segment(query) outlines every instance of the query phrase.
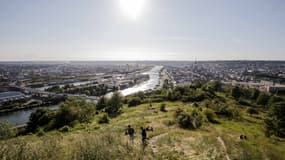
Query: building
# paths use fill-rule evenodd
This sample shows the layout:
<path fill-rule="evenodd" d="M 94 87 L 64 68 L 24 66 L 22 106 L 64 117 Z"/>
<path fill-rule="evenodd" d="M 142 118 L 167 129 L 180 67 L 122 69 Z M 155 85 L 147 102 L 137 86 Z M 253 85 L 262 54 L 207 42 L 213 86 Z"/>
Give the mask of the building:
<path fill-rule="evenodd" d="M 277 93 L 281 91 L 283 91 L 284 93 L 285 89 L 285 85 L 278 84 L 280 85 L 267 86 L 267 92 L 273 93 Z"/>
<path fill-rule="evenodd" d="M 0 103 L 2 103 L 12 101 L 26 99 L 27 97 L 27 96 L 20 92 L 16 91 L 10 91 L 8 92 L 1 92 L 0 95 Z"/>

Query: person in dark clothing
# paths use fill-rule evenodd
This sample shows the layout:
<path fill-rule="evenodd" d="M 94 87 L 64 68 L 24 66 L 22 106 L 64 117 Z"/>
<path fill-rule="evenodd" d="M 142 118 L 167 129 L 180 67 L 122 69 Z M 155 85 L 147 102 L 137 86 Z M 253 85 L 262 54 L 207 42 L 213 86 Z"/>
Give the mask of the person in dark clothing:
<path fill-rule="evenodd" d="M 142 142 L 144 144 L 146 144 L 147 134 L 146 129 L 142 127 L 141 126 L 141 130 Z"/>
<path fill-rule="evenodd" d="M 153 127 L 148 126 L 146 129 L 146 131 L 153 131 Z"/>
<path fill-rule="evenodd" d="M 135 131 L 129 124 L 128 127 L 126 134 L 127 132 L 127 135 L 129 135 L 131 143 L 133 143 L 134 139 L 134 135 Z"/>

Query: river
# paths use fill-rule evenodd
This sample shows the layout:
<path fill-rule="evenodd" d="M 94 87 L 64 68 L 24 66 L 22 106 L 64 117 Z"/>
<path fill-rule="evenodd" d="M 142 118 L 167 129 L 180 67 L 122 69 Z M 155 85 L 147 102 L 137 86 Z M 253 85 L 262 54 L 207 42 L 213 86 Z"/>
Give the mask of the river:
<path fill-rule="evenodd" d="M 59 106 L 57 105 L 52 105 L 54 106 L 41 107 L 31 108 L 15 111 L 11 112 L 3 113 L 0 114 L 0 122 L 4 122 L 6 121 L 10 124 L 14 126 L 19 126 L 25 124 L 29 121 L 29 118 L 32 112 L 33 112 L 40 108 L 48 108 L 52 110 L 54 110 L 58 109 Z"/>
<path fill-rule="evenodd" d="M 123 96 L 125 96 L 141 91 L 145 91 L 155 89 L 159 84 L 160 86 L 160 74 L 159 76 L 160 70 L 164 67 L 160 66 L 156 66 L 151 69 L 151 70 L 144 73 L 142 74 L 148 74 L 150 78 L 149 79 L 149 80 L 140 84 L 134 86 L 130 88 L 125 89 L 120 91 L 121 92 Z M 15 126 L 23 125 L 27 123 L 32 112 L 33 112 L 39 108 L 48 108 L 52 110 L 54 110 L 58 109 L 58 105 L 54 105 L 54 106 L 45 107 L 41 107 L 25 109 L 17 111 L 5 113 L 1 113 L 0 116 L 0 122 L 2 121 L 6 121 L 12 125 Z M 110 93 L 107 95 L 111 95 L 113 93 Z"/>
<path fill-rule="evenodd" d="M 162 66 L 155 66 L 149 71 L 142 74 L 148 74 L 149 76 L 149 80 L 140 84 L 134 86 L 120 91 L 123 96 L 131 95 L 132 94 L 141 91 L 145 91 L 155 89 L 159 84 L 160 86 L 160 70 L 164 67 Z"/>

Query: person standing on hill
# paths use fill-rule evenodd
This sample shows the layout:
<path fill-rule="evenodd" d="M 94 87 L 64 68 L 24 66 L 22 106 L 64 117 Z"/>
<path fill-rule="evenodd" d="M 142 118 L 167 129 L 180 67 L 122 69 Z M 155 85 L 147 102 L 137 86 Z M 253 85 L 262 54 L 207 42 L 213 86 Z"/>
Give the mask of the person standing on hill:
<path fill-rule="evenodd" d="M 146 145 L 147 133 L 145 128 L 141 127 L 141 130 L 142 142 L 145 146 Z"/>
<path fill-rule="evenodd" d="M 133 143 L 134 139 L 134 135 L 135 131 L 129 124 L 128 127 L 126 134 L 127 132 L 127 135 L 129 135 L 131 143 Z"/>

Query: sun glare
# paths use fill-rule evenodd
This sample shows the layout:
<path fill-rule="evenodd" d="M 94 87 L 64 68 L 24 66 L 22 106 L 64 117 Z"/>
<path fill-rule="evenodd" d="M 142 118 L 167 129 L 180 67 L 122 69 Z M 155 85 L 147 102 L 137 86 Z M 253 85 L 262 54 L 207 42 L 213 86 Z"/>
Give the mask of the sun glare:
<path fill-rule="evenodd" d="M 140 15 L 141 17 L 141 14 L 145 5 L 146 0 L 120 0 L 120 6 L 122 10 L 128 18 L 129 17 L 133 19 L 137 19 Z"/>

